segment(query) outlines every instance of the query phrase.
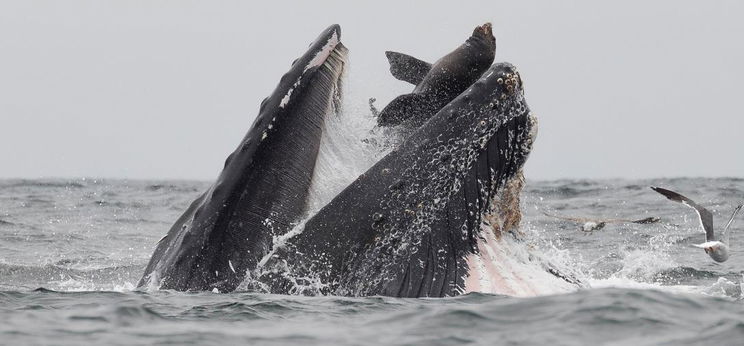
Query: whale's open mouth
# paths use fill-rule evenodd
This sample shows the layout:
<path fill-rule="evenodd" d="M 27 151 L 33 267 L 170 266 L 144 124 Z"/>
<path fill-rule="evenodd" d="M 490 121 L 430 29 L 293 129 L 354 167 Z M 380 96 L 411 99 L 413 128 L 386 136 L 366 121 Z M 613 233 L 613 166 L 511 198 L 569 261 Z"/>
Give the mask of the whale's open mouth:
<path fill-rule="evenodd" d="M 363 295 L 386 295 L 408 297 L 457 295 L 474 289 L 496 293 L 539 292 L 523 286 L 524 263 L 531 262 L 532 254 L 516 253 L 522 246 L 509 246 L 507 237 L 498 236 L 518 226 L 522 169 L 532 146 L 536 125 L 525 101 L 521 78 L 515 67 L 507 63 L 494 64 L 454 98 L 420 124 L 402 142 L 353 181 L 309 218 L 296 225 L 311 207 L 313 184 L 328 120 L 339 112 L 342 80 L 347 52 L 340 40 L 340 29 L 336 24 L 326 29 L 294 63 L 271 95 L 265 99 L 251 129 L 228 159 L 217 181 L 179 218 L 157 248 L 139 285 L 154 283 L 163 289 L 233 292 L 241 283 L 275 293 Z M 545 277 L 552 278 L 556 268 L 526 266 Z M 491 25 L 487 23 L 475 29 L 474 37 L 482 34 L 491 36 Z"/>

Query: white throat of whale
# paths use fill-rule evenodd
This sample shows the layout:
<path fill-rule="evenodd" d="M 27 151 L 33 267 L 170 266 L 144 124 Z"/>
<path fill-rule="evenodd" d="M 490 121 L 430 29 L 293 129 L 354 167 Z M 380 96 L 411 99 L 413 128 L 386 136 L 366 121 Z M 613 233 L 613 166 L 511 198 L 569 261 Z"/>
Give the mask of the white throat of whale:
<path fill-rule="evenodd" d="M 467 257 L 468 272 L 462 293 L 475 292 L 523 297 L 571 292 L 577 290 L 577 285 L 557 276 L 549 271 L 558 270 L 563 273 L 573 273 L 569 268 L 556 268 L 556 264 L 551 262 L 535 247 L 524 241 L 524 233 L 519 230 L 521 221 L 520 195 L 525 182 L 522 169 L 513 178 L 506 182 L 500 191 L 490 201 L 492 211 L 483 215 L 480 235 L 477 245 L 477 251 Z M 524 149 L 529 152 L 536 138 L 538 125 L 535 117 L 531 115 L 529 139 L 523 143 Z"/>

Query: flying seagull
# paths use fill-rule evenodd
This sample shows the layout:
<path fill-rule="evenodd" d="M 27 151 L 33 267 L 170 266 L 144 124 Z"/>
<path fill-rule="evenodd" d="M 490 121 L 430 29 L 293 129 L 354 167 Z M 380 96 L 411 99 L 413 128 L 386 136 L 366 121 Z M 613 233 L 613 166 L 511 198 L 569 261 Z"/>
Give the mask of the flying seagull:
<path fill-rule="evenodd" d="M 695 210 L 698 215 L 701 224 L 706 234 L 706 241 L 701 244 L 693 244 L 693 246 L 704 249 L 707 254 L 716 262 L 723 262 L 727 260 L 729 256 L 728 248 L 729 240 L 729 232 L 727 232 L 737 214 L 741 211 L 743 205 L 739 205 L 735 208 L 731 217 L 723 229 L 720 240 L 716 240 L 713 227 L 713 216 L 711 212 L 705 208 L 699 205 L 690 199 L 676 192 L 661 188 L 655 187 L 650 187 L 655 191 L 665 196 L 670 200 L 681 203 Z"/>
<path fill-rule="evenodd" d="M 587 232 L 591 232 L 602 229 L 609 223 L 626 223 L 647 224 L 656 223 L 660 221 L 660 219 L 656 217 L 650 217 L 642 219 L 637 220 L 623 219 L 594 219 L 575 217 L 571 217 L 554 215 L 543 212 L 544 215 L 558 219 L 563 220 L 576 222 L 582 224 L 580 230 Z"/>

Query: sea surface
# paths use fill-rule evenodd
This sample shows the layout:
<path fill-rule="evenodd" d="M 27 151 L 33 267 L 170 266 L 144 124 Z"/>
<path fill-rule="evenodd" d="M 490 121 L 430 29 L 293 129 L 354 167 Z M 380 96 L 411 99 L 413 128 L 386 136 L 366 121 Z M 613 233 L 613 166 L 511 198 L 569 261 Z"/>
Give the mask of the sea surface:
<path fill-rule="evenodd" d="M 506 345 L 744 345 L 744 304 L 741 287 L 744 258 L 744 215 L 740 215 L 731 230 L 732 256 L 726 263 L 716 264 L 701 250 L 690 246 L 705 239 L 693 210 L 669 201 L 647 188 L 652 185 L 670 188 L 691 197 L 712 210 L 718 227 L 726 221 L 735 206 L 744 200 L 744 179 L 693 179 L 529 181 L 522 199 L 524 214 L 522 229 L 531 244 L 552 260 L 574 267 L 591 288 L 555 295 L 521 298 L 476 293 L 443 299 L 405 299 L 384 297 L 286 296 L 246 292 L 224 294 L 163 291 L 139 291 L 135 287 L 156 244 L 191 201 L 209 186 L 209 182 L 84 179 L 0 180 L 0 345 L 36 344 L 69 345 L 92 344 L 144 344 L 379 345 L 454 345 L 459 344 Z M 574 217 L 629 218 L 661 217 L 661 224 L 612 224 L 592 233 L 582 232 L 577 223 L 555 219 L 542 213 Z"/>

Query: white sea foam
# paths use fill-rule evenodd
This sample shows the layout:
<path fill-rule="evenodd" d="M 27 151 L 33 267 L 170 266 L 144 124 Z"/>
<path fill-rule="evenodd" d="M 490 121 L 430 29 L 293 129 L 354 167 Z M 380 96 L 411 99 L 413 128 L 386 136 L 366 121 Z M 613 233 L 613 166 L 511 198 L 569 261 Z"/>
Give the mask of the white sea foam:
<path fill-rule="evenodd" d="M 491 228 L 485 228 L 481 230 L 481 237 L 478 244 L 479 253 L 468 256 L 468 263 L 470 276 L 466 279 L 465 293 L 476 292 L 524 297 L 573 292 L 578 289 L 578 287 L 550 273 L 545 269 L 549 266 L 558 266 L 552 262 L 537 248 L 526 242 L 516 239 L 508 234 L 496 239 Z M 570 268 L 559 268 L 572 274 Z"/>
<path fill-rule="evenodd" d="M 592 267 L 597 263 L 581 258 L 582 249 L 560 249 L 563 244 L 557 246 L 543 252 L 548 260 L 570 264 L 583 273 L 582 277 L 592 289 L 609 288 L 632 289 L 653 289 L 678 294 L 697 294 L 720 297 L 741 298 L 743 281 L 733 281 L 723 276 L 716 278 L 715 282 L 701 285 L 687 284 L 680 277 L 675 284 L 674 277 L 685 274 L 675 274 L 675 270 L 686 267 L 674 258 L 673 254 L 679 252 L 684 246 L 685 237 L 672 232 L 668 226 L 662 226 L 665 232 L 648 238 L 645 244 L 639 246 L 623 243 L 617 244 L 618 248 L 616 263 L 616 269 L 611 273 L 597 271 Z M 611 261 L 610 257 L 603 257 L 599 262 L 605 265 Z M 540 233 L 544 236 L 548 231 L 543 229 Z"/>
<path fill-rule="evenodd" d="M 58 291 L 73 292 L 99 291 L 128 292 L 136 289 L 135 283 L 131 282 L 121 282 L 117 281 L 109 282 L 99 282 L 93 279 L 67 277 L 62 280 L 49 282 L 50 287 Z"/>

